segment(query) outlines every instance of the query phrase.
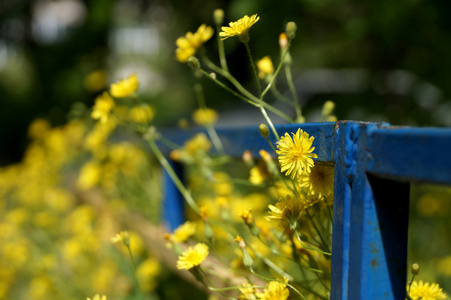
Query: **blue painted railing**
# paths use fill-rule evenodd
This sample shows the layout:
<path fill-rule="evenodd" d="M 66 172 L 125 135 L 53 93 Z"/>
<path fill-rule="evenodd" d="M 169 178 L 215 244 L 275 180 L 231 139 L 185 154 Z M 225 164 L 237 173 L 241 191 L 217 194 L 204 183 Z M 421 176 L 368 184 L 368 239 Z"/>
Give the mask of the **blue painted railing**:
<path fill-rule="evenodd" d="M 335 163 L 335 175 L 333 225 L 332 267 L 331 299 L 405 299 L 409 200 L 410 182 L 424 182 L 451 185 L 451 157 L 446 151 L 451 148 L 451 129 L 397 127 L 386 124 L 349 121 L 341 121 L 334 123 L 320 123 L 281 125 L 276 127 L 279 134 L 294 132 L 300 127 L 315 138 L 313 145 L 318 156 L 317 161 Z M 225 151 L 230 156 L 241 157 L 244 150 L 250 150 L 255 158 L 261 148 L 271 153 L 270 147 L 255 126 L 247 128 L 218 129 L 218 133 L 224 145 Z M 166 196 L 164 207 L 164 217 L 170 228 L 174 228 L 183 222 L 183 201 L 170 179 L 166 178 L 165 184 Z M 192 136 L 192 132 L 176 130 L 167 130 L 164 134 L 175 142 L 181 144 Z"/>

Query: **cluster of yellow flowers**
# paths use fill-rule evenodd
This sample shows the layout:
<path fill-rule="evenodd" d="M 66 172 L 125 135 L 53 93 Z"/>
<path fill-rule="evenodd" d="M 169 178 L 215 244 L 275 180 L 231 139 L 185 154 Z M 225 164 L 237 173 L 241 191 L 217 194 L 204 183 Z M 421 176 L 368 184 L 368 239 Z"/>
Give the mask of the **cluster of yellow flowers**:
<path fill-rule="evenodd" d="M 39 118 L 29 126 L 29 135 L 32 140 L 21 163 L 0 168 L 0 272 L 0 299 L 86 299 L 87 295 L 98 293 L 126 296 L 133 288 L 133 280 L 122 273 L 122 265 L 128 262 L 119 260 L 108 238 L 122 225 L 115 221 L 127 212 L 126 202 L 122 200 L 125 194 L 129 203 L 143 202 L 143 193 L 126 191 L 123 187 L 135 184 L 128 174 L 140 175 L 143 183 L 149 181 L 149 161 L 147 155 L 138 146 L 126 141 L 112 143 L 107 139 L 118 123 L 112 117 L 103 122 L 99 122 L 92 128 L 83 121 L 74 120 L 63 126 L 54 128 L 45 120 Z M 150 257 L 144 249 L 142 239 L 136 234 L 130 234 L 132 250 L 137 259 L 139 279 L 152 284 L 147 290 L 155 289 L 159 263 Z M 153 175 L 150 185 L 158 185 L 159 179 Z M 155 194 L 154 205 L 158 207 L 159 194 Z M 96 294 L 93 299 L 107 299 Z M 152 192 L 147 187 L 146 197 Z M 149 267 L 149 259 L 153 265 Z"/>

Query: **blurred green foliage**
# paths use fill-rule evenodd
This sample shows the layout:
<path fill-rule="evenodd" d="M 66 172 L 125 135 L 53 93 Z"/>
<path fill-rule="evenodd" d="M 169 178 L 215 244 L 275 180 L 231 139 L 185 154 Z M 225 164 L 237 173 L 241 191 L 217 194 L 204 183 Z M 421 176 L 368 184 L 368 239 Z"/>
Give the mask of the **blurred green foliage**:
<path fill-rule="evenodd" d="M 338 119 L 360 119 L 370 121 L 387 121 L 395 124 L 418 125 L 449 125 L 451 121 L 442 110 L 451 108 L 445 101 L 451 93 L 448 71 L 451 67 L 451 60 L 446 58 L 451 51 L 451 24 L 446 20 L 451 4 L 445 1 L 373 1 L 369 2 L 325 0 L 269 1 L 181 1 L 177 0 L 157 1 L 114 1 L 100 0 L 18 1 L 6 0 L 1 3 L 0 46 L 3 60 L 0 65 L 0 118 L 1 122 L 0 139 L 7 142 L 0 152 L 0 165 L 19 160 L 26 144 L 25 131 L 31 120 L 37 117 L 45 117 L 55 125 L 64 123 L 73 104 L 79 102 L 91 106 L 96 93 L 87 91 L 83 85 L 85 76 L 95 69 L 107 69 L 110 82 L 128 74 L 113 72 L 133 62 L 150 69 L 157 79 L 158 87 L 142 92 L 160 111 L 157 120 L 160 124 L 174 124 L 176 119 L 191 112 L 195 102 L 192 87 L 193 80 L 189 68 L 174 61 L 175 39 L 189 31 L 193 31 L 202 23 L 213 25 L 211 14 L 215 8 L 222 8 L 226 11 L 225 23 L 236 20 L 246 14 L 258 13 L 262 20 L 251 31 L 251 47 L 256 59 L 270 54 L 274 61 L 279 56 L 278 36 L 287 21 L 295 21 L 299 28 L 292 50 L 295 78 L 314 69 L 357 69 L 366 71 L 361 88 L 353 92 L 317 91 L 304 97 L 304 111 L 313 111 L 329 98 L 337 102 Z M 40 7 L 42 20 L 52 22 L 52 14 L 42 14 L 42 10 L 49 9 L 49 2 L 76 2 L 84 9 L 82 21 L 58 30 L 65 32 L 56 39 L 43 42 L 36 36 Z M 112 38 L 118 29 L 145 27 L 149 25 L 158 31 L 158 51 L 143 53 L 129 52 L 121 54 Z M 243 46 L 235 39 L 229 39 L 225 45 L 232 73 L 242 82 L 249 81 L 250 73 L 245 58 Z M 211 85 L 206 92 L 209 106 L 230 106 L 239 102 Z M 402 70 L 408 75 L 394 78 L 390 74 L 394 70 Z M 172 108 L 175 102 L 181 108 L 175 112 Z M 215 42 L 210 42 L 206 47 L 215 48 Z"/>

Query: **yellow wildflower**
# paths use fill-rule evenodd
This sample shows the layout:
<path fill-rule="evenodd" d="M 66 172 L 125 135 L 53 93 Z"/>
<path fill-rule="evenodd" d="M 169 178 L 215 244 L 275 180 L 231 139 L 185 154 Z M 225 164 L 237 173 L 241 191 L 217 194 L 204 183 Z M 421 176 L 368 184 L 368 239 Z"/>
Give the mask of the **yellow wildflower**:
<path fill-rule="evenodd" d="M 137 267 L 136 274 L 136 276 L 139 283 L 143 290 L 148 291 L 150 291 L 154 289 L 156 285 L 155 277 L 159 274 L 160 269 L 160 265 L 158 261 L 154 258 L 149 258 L 145 260 Z"/>
<path fill-rule="evenodd" d="M 264 293 L 257 293 L 258 299 L 271 300 L 285 300 L 289 298 L 290 294 L 286 284 L 276 281 L 271 281 L 267 284 L 267 288 L 264 291 Z"/>
<path fill-rule="evenodd" d="M 251 168 L 250 173 L 249 181 L 253 184 L 256 185 L 262 184 L 263 182 L 269 178 L 269 173 L 265 165 L 260 163 L 255 166 Z"/>
<path fill-rule="evenodd" d="M 96 294 L 92 299 L 88 297 L 87 296 L 87 300 L 107 300 L 107 297 L 105 295 L 101 296 L 98 294 Z"/>
<path fill-rule="evenodd" d="M 103 92 L 101 95 L 96 98 L 92 113 L 91 112 L 91 117 L 94 119 L 100 119 L 101 123 L 106 123 L 108 119 L 108 117 L 110 113 L 113 109 L 115 104 L 113 99 L 112 98 L 107 92 Z"/>
<path fill-rule="evenodd" d="M 317 158 L 318 156 L 312 152 L 314 151 L 315 147 L 311 147 L 315 137 L 309 137 L 309 134 L 300 129 L 298 129 L 295 135 L 293 132 L 293 138 L 290 137 L 288 133 L 281 137 L 277 146 L 278 150 L 275 152 L 279 155 L 278 157 L 281 168 L 281 172 L 285 172 L 287 176 L 291 174 L 291 178 L 294 179 L 297 175 L 301 175 L 306 173 L 310 173 L 311 169 L 314 165 L 312 158 Z"/>
<path fill-rule="evenodd" d="M 100 180 L 101 176 L 101 170 L 100 165 L 96 162 L 94 160 L 83 165 L 80 171 L 80 174 L 78 178 L 77 184 L 80 189 L 85 190 L 92 188 L 97 185 Z"/>
<path fill-rule="evenodd" d="M 247 283 L 243 283 L 239 289 L 240 293 L 241 293 L 239 297 L 240 300 L 256 300 L 257 298 L 255 294 L 255 290 L 251 284 L 246 282 Z"/>
<path fill-rule="evenodd" d="M 124 245 L 129 246 L 130 244 L 130 237 L 128 231 L 122 231 L 118 233 L 115 236 L 110 239 L 111 241 L 111 242 L 115 243 L 122 242 Z"/>
<path fill-rule="evenodd" d="M 207 152 L 211 149 L 211 144 L 207 137 L 204 133 L 199 133 L 191 139 L 185 143 L 184 147 L 186 151 L 189 155 L 194 155 L 198 152 Z"/>
<path fill-rule="evenodd" d="M 333 192 L 334 186 L 334 168 L 330 166 L 324 165 L 315 165 L 311 170 L 311 172 L 298 176 L 298 181 L 301 187 L 305 187 L 309 195 L 315 196 L 319 198 L 330 196 Z"/>
<path fill-rule="evenodd" d="M 238 36 L 242 42 L 247 42 L 248 38 L 248 31 L 252 25 L 253 25 L 258 21 L 260 17 L 258 17 L 256 13 L 250 17 L 246 15 L 242 18 L 235 22 L 230 22 L 228 27 L 224 26 L 220 28 L 223 30 L 219 34 L 219 36 L 221 36 L 223 40 L 229 38 L 229 37 Z"/>
<path fill-rule="evenodd" d="M 437 283 L 424 283 L 420 280 L 419 282 L 415 281 L 412 284 L 410 288 L 409 295 L 412 299 L 413 300 L 433 300 L 446 299 L 447 297 L 446 295 Z M 407 286 L 407 290 L 409 290 L 409 286 Z"/>
<path fill-rule="evenodd" d="M 122 79 L 119 81 L 110 85 L 110 92 L 113 97 L 120 98 L 124 98 L 129 96 L 133 94 L 138 89 L 139 83 L 139 79 L 137 75 L 133 74 L 128 77 L 129 78 Z"/>
<path fill-rule="evenodd" d="M 293 229 L 298 225 L 298 221 L 302 214 L 304 213 L 305 209 L 303 202 L 296 198 L 291 196 L 290 194 L 285 197 L 279 199 L 275 206 L 269 204 L 268 208 L 270 209 L 269 216 L 266 217 L 267 220 L 278 220 L 280 227 L 284 228 L 287 223 Z"/>
<path fill-rule="evenodd" d="M 267 77 L 269 75 L 273 74 L 274 70 L 274 67 L 270 57 L 269 56 L 265 56 L 256 63 L 256 64 L 259 71 L 258 77 L 262 79 Z"/>
<path fill-rule="evenodd" d="M 171 236 L 172 241 L 176 243 L 179 243 L 184 242 L 191 236 L 195 234 L 196 230 L 196 228 L 195 223 L 188 221 L 178 227 Z"/>
<path fill-rule="evenodd" d="M 206 126 L 215 124 L 218 118 L 218 115 L 216 111 L 212 109 L 206 108 L 200 108 L 195 111 L 192 116 L 195 123 L 202 126 Z"/>
<path fill-rule="evenodd" d="M 190 247 L 182 253 L 182 255 L 178 257 L 177 266 L 175 266 L 179 269 L 191 269 L 194 267 L 199 265 L 205 260 L 209 253 L 209 249 L 207 245 L 202 243 L 197 243 L 194 247 Z"/>
<path fill-rule="evenodd" d="M 189 32 L 183 37 L 179 37 L 176 41 L 177 48 L 176 51 L 176 57 L 178 61 L 182 62 L 186 62 L 190 57 L 194 55 L 201 46 L 212 37 L 214 30 L 210 27 L 202 24 L 195 33 Z"/>
<path fill-rule="evenodd" d="M 128 113 L 130 120 L 136 123 L 141 124 L 147 124 L 153 119 L 155 114 L 154 110 L 150 106 L 146 104 L 142 104 L 142 105 L 132 107 Z"/>

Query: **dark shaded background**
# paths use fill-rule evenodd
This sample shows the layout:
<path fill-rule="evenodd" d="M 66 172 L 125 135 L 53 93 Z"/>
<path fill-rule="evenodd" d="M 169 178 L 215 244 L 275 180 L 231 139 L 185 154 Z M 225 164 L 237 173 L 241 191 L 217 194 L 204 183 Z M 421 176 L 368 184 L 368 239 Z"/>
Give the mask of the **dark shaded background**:
<path fill-rule="evenodd" d="M 49 0 L 35 1 L 5 0 L 0 3 L 0 141 L 0 166 L 20 160 L 27 143 L 26 131 L 30 122 L 37 117 L 48 119 L 54 125 L 65 123 L 71 110 L 80 114 L 93 104 L 93 100 L 100 91 L 87 90 L 84 84 L 85 77 L 94 70 L 106 70 L 109 83 L 136 71 L 141 79 L 140 96 L 157 108 L 157 125 L 174 125 L 179 117 L 188 116 L 196 104 L 192 87 L 195 80 L 190 69 L 174 60 L 175 39 L 189 31 L 195 31 L 202 22 L 213 26 L 212 13 L 215 8 L 223 8 L 226 13 L 225 23 L 236 20 L 244 15 L 257 13 L 261 18 L 251 29 L 251 46 L 255 60 L 269 54 L 276 62 L 279 55 L 278 36 L 287 21 L 295 21 L 298 26 L 297 36 L 292 47 L 293 69 L 296 84 L 308 121 L 315 120 L 323 101 L 331 99 L 337 103 L 336 113 L 339 119 L 356 119 L 368 121 L 386 121 L 392 124 L 423 126 L 451 125 L 450 80 L 451 26 L 449 16 L 451 5 L 448 1 L 348 1 L 324 0 L 270 1 L 266 0 L 240 1 L 169 1 Z M 228 39 L 225 43 L 230 68 L 233 74 L 249 88 L 253 89 L 244 49 L 237 39 Z M 242 103 L 205 80 L 207 105 L 223 110 L 240 110 Z M 210 58 L 217 60 L 215 40 L 206 44 Z M 282 91 L 286 91 L 286 83 L 282 80 L 277 84 Z M 233 119 L 228 123 L 240 123 Z"/>

